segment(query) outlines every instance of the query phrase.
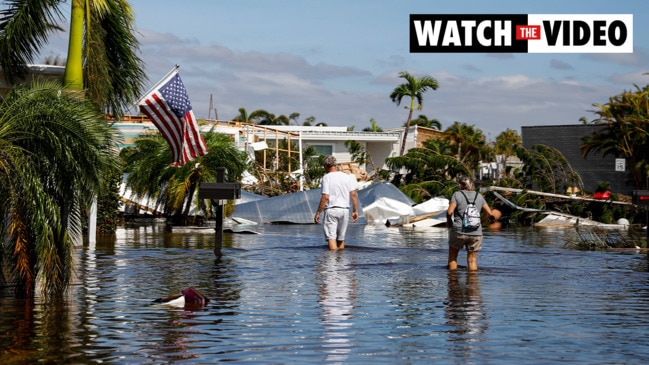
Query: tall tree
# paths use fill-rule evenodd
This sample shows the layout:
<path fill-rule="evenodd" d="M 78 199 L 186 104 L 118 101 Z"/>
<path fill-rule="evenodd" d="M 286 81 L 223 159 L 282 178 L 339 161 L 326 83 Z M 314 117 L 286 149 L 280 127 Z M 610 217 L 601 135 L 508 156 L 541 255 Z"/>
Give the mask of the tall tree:
<path fill-rule="evenodd" d="M 82 242 L 81 213 L 93 197 L 108 184 L 119 168 L 115 154 L 117 142 L 116 132 L 107 125 L 103 117 L 92 104 L 79 93 L 61 91 L 63 85 L 52 82 L 36 82 L 31 87 L 18 86 L 0 101 L 0 200 L 0 235 L 3 249 L 0 253 L 0 264 L 6 264 L 11 270 L 6 282 L 14 286 L 18 295 L 31 297 L 36 289 L 37 277 L 42 279 L 45 294 L 59 293 L 66 289 L 72 274 L 72 248 Z"/>
<path fill-rule="evenodd" d="M 122 0 L 71 0 L 71 17 L 70 52 L 66 66 L 66 90 L 62 90 L 64 85 L 35 82 L 32 89 L 19 84 L 27 76 L 28 66 L 39 53 L 53 32 L 63 30 L 56 22 L 63 18 L 60 8 L 69 3 L 62 0 L 6 0 L 0 15 L 0 63 L 6 80 L 17 88 L 3 102 L 3 133 L 15 127 L 15 134 L 6 134 L 1 139 L 5 144 L 2 149 L 12 151 L 3 157 L 16 163 L 13 170 L 4 170 L 8 178 L 3 187 L 12 199 L 2 201 L 2 210 L 11 211 L 1 229 L 9 229 L 2 235 L 4 247 L 13 247 L 11 260 L 13 269 L 10 281 L 16 283 L 16 289 L 27 296 L 34 293 L 36 276 L 42 277 L 44 291 L 51 293 L 64 290 L 70 278 L 71 266 L 70 247 L 81 242 L 80 212 L 90 204 L 90 198 L 111 190 L 111 177 L 118 175 L 117 159 L 114 155 L 115 139 L 102 114 L 112 112 L 118 119 L 138 96 L 145 77 L 141 60 L 136 55 L 138 46 L 134 33 L 132 12 L 127 2 Z"/>
<path fill-rule="evenodd" d="M 400 157 L 404 154 L 408 132 L 413 113 L 416 107 L 419 111 L 423 106 L 423 94 L 430 89 L 437 90 L 439 86 L 437 80 L 430 76 L 423 76 L 421 79 L 417 78 L 406 71 L 399 72 L 399 77 L 405 79 L 405 83 L 401 84 L 394 89 L 390 95 L 391 100 L 398 105 L 400 105 L 403 98 L 408 96 L 410 99 L 410 105 L 406 107 L 409 111 L 408 117 L 405 124 L 405 128 L 400 150 Z"/>
<path fill-rule="evenodd" d="M 133 12 L 126 0 L 73 0 L 69 2 L 62 0 L 11 0 L 0 14 L 0 64 L 9 83 L 19 82 L 26 74 L 27 67 L 45 44 L 49 35 L 62 29 L 55 21 L 62 18 L 61 6 L 71 5 L 70 29 L 67 62 L 63 83 L 69 88 L 85 91 L 88 98 L 103 112 L 112 114 L 119 118 L 140 95 L 143 83 L 146 79 L 141 59 L 137 55 L 139 45 L 135 36 Z"/>

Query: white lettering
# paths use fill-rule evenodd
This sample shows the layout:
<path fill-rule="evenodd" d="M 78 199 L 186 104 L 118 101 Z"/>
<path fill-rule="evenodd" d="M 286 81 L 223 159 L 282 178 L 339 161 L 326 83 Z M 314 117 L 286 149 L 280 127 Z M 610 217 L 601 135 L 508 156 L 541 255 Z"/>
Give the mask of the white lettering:
<path fill-rule="evenodd" d="M 447 22 L 447 23 L 443 41 L 442 46 L 448 46 L 452 44 L 458 46 L 462 46 L 462 44 L 457 22 L 453 21 L 454 22 Z"/>
<path fill-rule="evenodd" d="M 472 46 L 473 42 L 472 43 L 473 37 L 473 29 L 474 29 L 476 25 L 476 21 L 474 20 L 465 20 L 461 21 L 462 28 L 463 26 L 464 28 L 464 32 L 465 46 Z"/>
<path fill-rule="evenodd" d="M 439 45 L 444 47 L 455 46 L 461 47 L 465 46 L 472 47 L 474 38 L 482 47 L 511 45 L 511 21 L 499 21 L 484 20 L 479 23 L 475 20 L 447 21 L 441 20 L 429 21 L 414 20 L 413 23 L 417 39 L 418 45 L 424 47 L 430 45 L 435 46 Z M 493 38 L 486 34 L 493 33 Z M 493 29 L 494 32 L 488 32 L 488 29 Z M 440 43 L 440 34 L 443 33 L 442 38 Z"/>
<path fill-rule="evenodd" d="M 633 53 L 633 14 L 528 14 L 528 25 L 540 25 L 541 35 L 540 39 L 528 41 L 528 53 Z"/>
<path fill-rule="evenodd" d="M 504 21 L 496 20 L 493 28 L 494 30 L 494 40 L 495 46 L 511 46 L 512 42 L 511 21 Z"/>
<path fill-rule="evenodd" d="M 419 46 L 425 46 L 429 44 L 436 46 L 438 43 L 441 24 L 442 22 L 436 19 L 434 29 L 431 21 L 425 21 L 422 29 L 421 21 L 417 20 L 414 23 Z"/>
<path fill-rule="evenodd" d="M 481 45 L 486 47 L 491 45 L 491 43 L 489 39 L 485 36 L 485 29 L 491 27 L 491 22 L 489 21 L 483 21 L 478 24 L 476 36 L 477 36 L 478 41 Z"/>

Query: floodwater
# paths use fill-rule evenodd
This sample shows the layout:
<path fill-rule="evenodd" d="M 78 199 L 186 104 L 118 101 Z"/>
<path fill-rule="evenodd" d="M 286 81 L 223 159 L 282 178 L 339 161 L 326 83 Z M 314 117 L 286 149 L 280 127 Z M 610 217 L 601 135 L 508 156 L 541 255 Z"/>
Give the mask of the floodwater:
<path fill-rule="evenodd" d="M 116 235 L 77 252 L 77 280 L 65 300 L 45 303 L 38 297 L 30 306 L 6 293 L 0 296 L 0 364 L 54 363 L 59 364 L 164 364 L 175 363 L 202 364 L 225 362 L 252 364 L 539 364 L 557 363 L 586 364 L 645 364 L 649 362 L 649 279 L 647 255 L 632 251 L 575 251 L 562 248 L 570 231 L 526 227 L 486 233 L 477 273 L 467 274 L 464 251 L 460 256 L 461 269 L 450 275 L 445 267 L 447 233 L 446 229 L 406 230 L 394 227 L 351 225 L 345 251 L 328 252 L 319 225 L 262 225 L 251 228 L 259 234 L 225 234 L 221 258 L 213 255 L 214 233 L 163 233 L 163 226 L 121 227 Z M 192 286 L 212 300 L 206 307 L 174 308 L 152 303 L 154 299 L 177 293 Z"/>

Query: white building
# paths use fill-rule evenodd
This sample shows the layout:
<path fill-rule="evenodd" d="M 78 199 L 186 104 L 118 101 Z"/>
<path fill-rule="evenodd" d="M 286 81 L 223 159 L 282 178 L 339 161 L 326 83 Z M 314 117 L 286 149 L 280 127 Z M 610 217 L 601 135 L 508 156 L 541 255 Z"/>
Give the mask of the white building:
<path fill-rule="evenodd" d="M 261 125 L 228 121 L 211 121 L 199 127 L 202 132 L 210 131 L 231 135 L 239 149 L 248 153 L 253 160 L 255 151 L 271 150 L 278 145 L 280 140 L 287 140 L 304 148 L 311 145 L 319 155 L 334 155 L 340 164 L 352 163 L 352 156 L 345 145 L 346 141 L 353 140 L 361 144 L 369 156 L 370 163 L 357 166 L 371 176 L 376 170 L 389 169 L 385 163 L 387 158 L 399 155 L 404 127 L 395 128 L 380 132 L 348 131 L 346 126 L 305 126 L 283 125 Z M 145 133 L 156 132 L 156 127 L 146 117 L 136 116 L 125 116 L 123 120 L 112 125 L 122 133 L 126 147 L 130 145 L 137 136 Z M 414 125 L 410 127 L 406 143 L 406 150 L 417 147 L 422 147 L 423 142 L 432 138 L 446 138 L 445 133 L 434 129 Z M 289 152 L 299 154 L 300 149 Z"/>

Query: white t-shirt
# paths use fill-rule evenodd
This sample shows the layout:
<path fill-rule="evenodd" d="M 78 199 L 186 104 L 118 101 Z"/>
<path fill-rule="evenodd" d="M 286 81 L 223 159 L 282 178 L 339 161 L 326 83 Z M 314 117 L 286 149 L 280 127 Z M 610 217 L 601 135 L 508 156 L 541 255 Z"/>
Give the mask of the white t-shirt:
<path fill-rule="evenodd" d="M 348 174 L 341 171 L 328 172 L 323 177 L 321 190 L 322 194 L 326 194 L 330 196 L 326 207 L 338 207 L 349 208 L 350 204 L 350 197 L 349 195 L 350 191 L 356 190 L 357 183 L 354 175 Z"/>

